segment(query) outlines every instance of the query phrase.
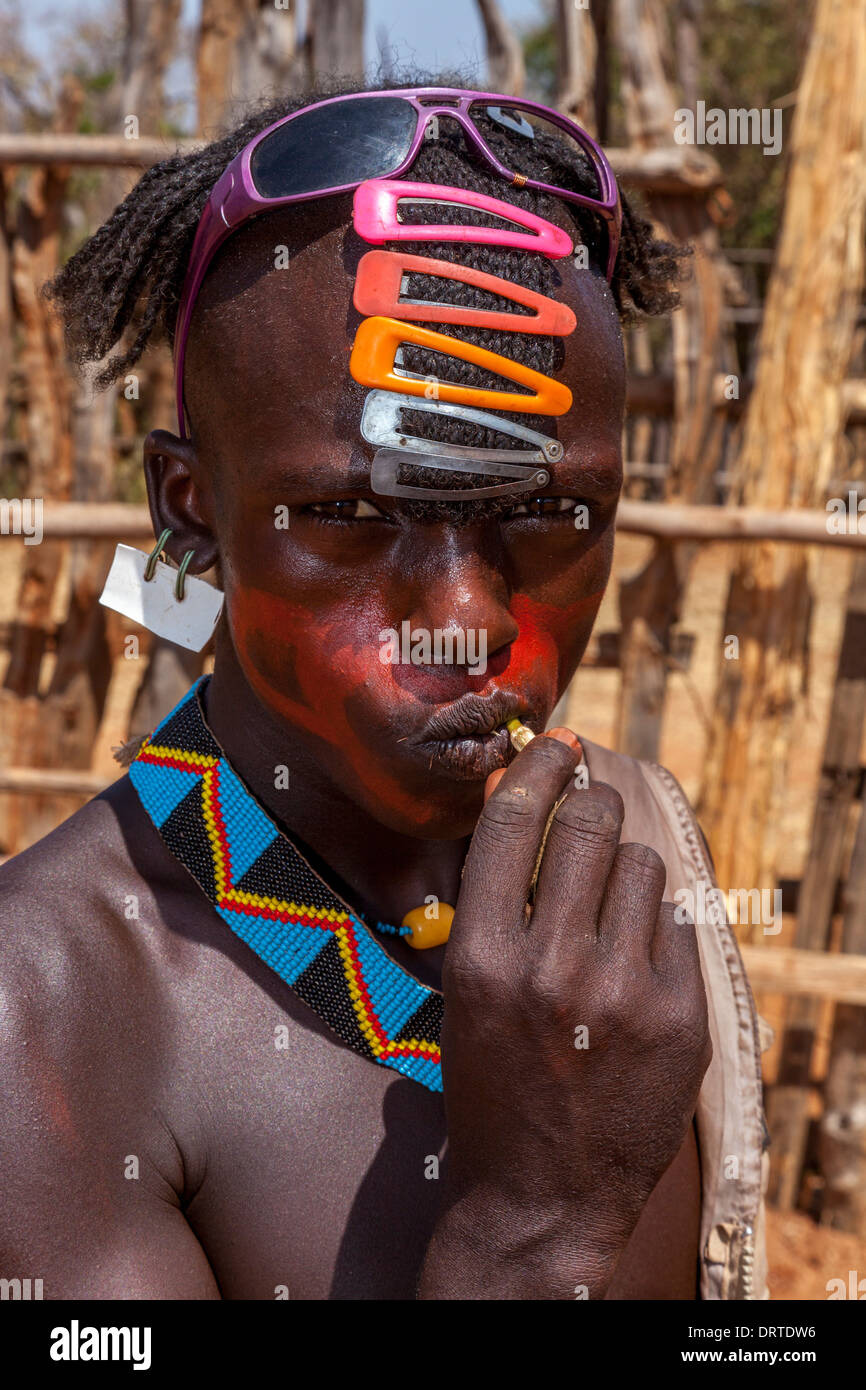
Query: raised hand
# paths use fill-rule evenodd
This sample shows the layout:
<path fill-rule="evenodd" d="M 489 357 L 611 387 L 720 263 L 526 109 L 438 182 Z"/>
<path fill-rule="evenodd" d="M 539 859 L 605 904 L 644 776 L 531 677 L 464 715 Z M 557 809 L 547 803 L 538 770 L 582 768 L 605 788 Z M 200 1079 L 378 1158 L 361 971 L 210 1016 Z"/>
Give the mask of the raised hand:
<path fill-rule="evenodd" d="M 657 852 L 641 844 L 619 844 L 624 808 L 618 792 L 603 784 L 573 787 L 581 745 L 568 730 L 535 739 L 497 779 L 480 816 L 467 859 L 443 972 L 444 1009 L 443 1060 L 449 1142 L 443 1206 L 422 1276 L 420 1297 L 572 1297 L 575 1284 L 585 1284 L 594 1298 L 602 1296 L 645 1203 L 685 1139 L 711 1053 L 706 1002 L 694 927 L 675 922 L 673 904 L 663 903 L 665 867 Z M 526 904 L 549 814 L 565 792 L 549 827 L 531 911 Z"/>

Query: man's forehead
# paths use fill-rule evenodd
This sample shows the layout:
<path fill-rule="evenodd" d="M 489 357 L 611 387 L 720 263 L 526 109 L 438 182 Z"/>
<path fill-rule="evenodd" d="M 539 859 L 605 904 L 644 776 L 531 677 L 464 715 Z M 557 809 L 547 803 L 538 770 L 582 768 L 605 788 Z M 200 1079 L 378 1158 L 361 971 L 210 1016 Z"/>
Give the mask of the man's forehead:
<path fill-rule="evenodd" d="M 351 227 L 351 200 L 340 198 L 266 215 L 247 226 L 227 243 L 206 280 L 196 308 L 190 342 L 187 402 L 200 439 L 223 440 L 240 428 L 248 451 L 267 457 L 278 439 L 308 440 L 324 447 L 338 474 L 352 459 L 354 472 L 372 450 L 361 441 L 360 419 L 367 390 L 349 376 L 349 357 L 360 317 L 351 302 L 357 264 L 367 248 Z M 597 275 L 577 267 L 570 258 L 557 264 L 557 297 L 574 309 L 578 326 L 563 342 L 564 359 L 555 376 L 570 385 L 575 403 L 568 415 L 550 423 L 550 433 L 559 437 L 567 450 L 601 434 L 608 445 L 619 438 L 624 390 L 624 368 L 618 318 L 608 286 Z"/>

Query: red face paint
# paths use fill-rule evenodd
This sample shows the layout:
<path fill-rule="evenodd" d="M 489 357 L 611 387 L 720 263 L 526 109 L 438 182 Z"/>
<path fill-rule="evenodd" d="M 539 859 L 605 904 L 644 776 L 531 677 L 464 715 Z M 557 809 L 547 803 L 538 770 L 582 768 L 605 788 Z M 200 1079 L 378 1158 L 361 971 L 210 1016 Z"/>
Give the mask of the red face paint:
<path fill-rule="evenodd" d="M 511 610 L 520 627 L 520 637 L 512 650 L 512 658 L 506 674 L 523 694 L 543 690 L 551 710 L 554 706 L 580 658 L 604 593 L 604 588 L 562 607 L 541 601 L 525 593 L 517 593 L 512 597 Z"/>
<path fill-rule="evenodd" d="M 424 823 L 432 815 L 399 780 L 399 775 L 382 767 L 362 733 L 363 706 L 373 702 L 380 707 L 394 706 L 395 689 L 391 670 L 379 661 L 380 644 L 359 640 L 357 624 L 336 618 L 332 612 L 318 617 L 299 604 L 259 590 L 239 589 L 230 615 L 235 645 L 246 674 L 261 699 L 286 721 L 326 744 L 347 768 L 354 768 L 359 778 L 390 810 Z M 282 675 L 289 669 L 293 679 L 287 683 Z"/>
<path fill-rule="evenodd" d="M 297 239 L 293 215 L 254 220 L 233 242 L 236 254 L 213 268 L 201 294 L 188 359 L 188 403 L 197 420 L 199 455 L 214 481 L 213 506 L 233 651 L 220 659 L 239 668 L 236 688 L 250 687 L 285 735 L 286 761 L 304 758 L 325 789 L 333 786 L 367 814 L 398 830 L 444 839 L 467 833 L 480 809 L 483 785 L 449 776 L 409 750 L 430 717 L 465 692 L 519 694 L 523 714 L 540 731 L 583 652 L 610 568 L 615 497 L 619 482 L 625 371 L 616 313 L 596 279 L 563 264 L 562 299 L 574 310 L 578 326 L 563 342 L 562 380 L 571 383 L 579 406 L 558 422 L 565 460 L 554 481 L 565 496 L 588 500 L 593 514 L 591 531 L 578 536 L 567 521 L 502 523 L 484 518 L 474 530 L 409 522 L 401 513 L 379 523 L 327 524 L 311 510 L 356 495 L 365 497 L 369 451 L 358 436 L 362 396 L 346 369 L 357 322 L 347 311 L 355 269 L 346 261 L 346 216 L 325 199 L 307 214 L 320 220 L 319 235 Z M 433 626 L 490 626 L 486 671 L 383 664 L 379 633 L 419 617 Z M 273 244 L 299 241 L 287 269 L 271 274 Z M 273 514 L 280 503 L 291 512 L 291 526 L 277 532 Z"/>
<path fill-rule="evenodd" d="M 345 605 L 313 613 L 303 603 L 258 589 L 238 588 L 231 597 L 230 617 L 235 647 L 246 676 L 262 702 L 282 720 L 317 743 L 316 757 L 338 770 L 337 777 L 350 793 L 373 802 L 391 818 L 403 818 L 416 829 L 431 828 L 442 819 L 442 796 L 478 799 L 481 784 L 450 783 L 443 789 L 440 780 L 408 759 L 408 741 L 435 709 L 469 691 L 484 695 L 500 689 L 518 695 L 543 724 L 582 650 L 604 590 L 562 606 L 514 593 L 509 610 L 517 630 L 515 638 L 489 657 L 486 672 L 382 663 L 379 633 L 386 627 L 379 601 L 360 612 Z"/>

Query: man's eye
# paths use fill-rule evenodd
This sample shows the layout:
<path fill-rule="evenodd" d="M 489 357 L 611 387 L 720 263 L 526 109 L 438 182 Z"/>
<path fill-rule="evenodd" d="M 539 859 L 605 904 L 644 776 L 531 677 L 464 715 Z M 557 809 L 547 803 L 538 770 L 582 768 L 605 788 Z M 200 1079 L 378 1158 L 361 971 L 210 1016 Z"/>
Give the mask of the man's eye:
<path fill-rule="evenodd" d="M 379 519 L 385 519 L 385 514 L 373 504 L 365 499 L 356 498 L 311 504 L 304 510 L 325 519 L 339 521 L 351 521 L 370 518 Z"/>
<path fill-rule="evenodd" d="M 531 498 L 516 505 L 505 514 L 507 520 L 516 516 L 530 516 L 539 517 L 564 513 L 574 512 L 580 500 L 572 497 L 540 496 L 535 498 Z"/>

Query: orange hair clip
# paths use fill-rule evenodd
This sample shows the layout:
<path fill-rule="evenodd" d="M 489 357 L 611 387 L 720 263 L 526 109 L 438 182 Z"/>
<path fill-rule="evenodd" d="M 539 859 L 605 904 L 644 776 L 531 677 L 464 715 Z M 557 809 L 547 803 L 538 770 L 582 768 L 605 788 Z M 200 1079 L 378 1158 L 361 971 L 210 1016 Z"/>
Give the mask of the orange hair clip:
<path fill-rule="evenodd" d="M 443 401 L 514 412 L 557 416 L 565 414 L 572 406 L 572 394 L 569 388 L 544 374 L 494 352 L 425 328 L 388 317 L 364 318 L 357 331 L 350 360 L 350 374 L 362 385 L 396 391 L 413 396 L 431 396 L 430 378 L 395 370 L 396 353 L 401 343 L 411 344 L 471 363 L 532 390 L 533 394 L 522 394 L 504 390 L 476 388 L 435 380 L 435 397 Z"/>
<path fill-rule="evenodd" d="M 523 286 L 466 265 L 395 251 L 372 250 L 363 255 L 357 270 L 353 300 L 356 309 L 362 314 L 394 316 L 406 320 L 461 324 L 499 330 L 561 336 L 570 334 L 576 326 L 576 316 L 568 306 Z M 465 283 L 510 300 L 535 312 L 530 314 L 478 309 L 465 306 L 401 298 L 402 279 L 409 273 L 426 274 Z"/>

